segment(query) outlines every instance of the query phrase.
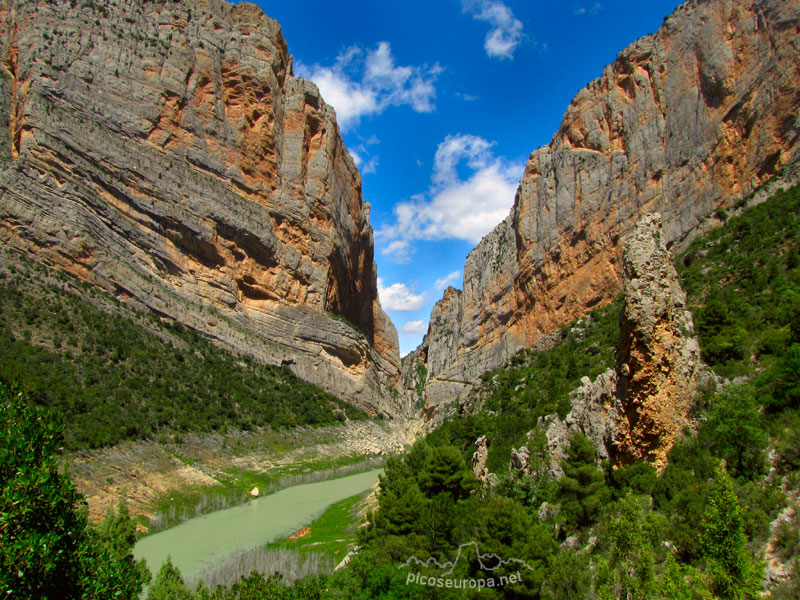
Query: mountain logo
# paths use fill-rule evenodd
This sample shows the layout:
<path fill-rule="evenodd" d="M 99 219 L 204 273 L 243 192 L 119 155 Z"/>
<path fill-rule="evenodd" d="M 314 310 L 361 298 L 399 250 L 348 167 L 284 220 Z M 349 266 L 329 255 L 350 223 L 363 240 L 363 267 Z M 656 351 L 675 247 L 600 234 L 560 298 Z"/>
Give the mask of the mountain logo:
<path fill-rule="evenodd" d="M 499 587 L 509 583 L 517 583 L 521 581 L 520 568 L 524 568 L 531 571 L 535 570 L 525 560 L 514 558 L 503 558 L 493 553 L 482 554 L 477 541 L 471 541 L 459 546 L 455 559 L 451 561 L 440 562 L 434 557 L 423 559 L 413 556 L 409 557 L 405 562 L 397 566 L 398 569 L 413 567 L 430 568 L 435 567 L 443 571 L 439 576 L 426 576 L 419 573 L 409 573 L 405 584 L 414 583 L 436 587 L 443 587 L 461 589 L 472 588 Z M 517 569 L 515 574 L 501 576 L 497 579 L 490 577 L 483 579 L 461 579 L 455 580 L 450 578 L 456 566 L 462 559 L 467 560 L 473 551 L 480 569 L 485 572 L 492 572 L 504 566 L 510 566 Z"/>

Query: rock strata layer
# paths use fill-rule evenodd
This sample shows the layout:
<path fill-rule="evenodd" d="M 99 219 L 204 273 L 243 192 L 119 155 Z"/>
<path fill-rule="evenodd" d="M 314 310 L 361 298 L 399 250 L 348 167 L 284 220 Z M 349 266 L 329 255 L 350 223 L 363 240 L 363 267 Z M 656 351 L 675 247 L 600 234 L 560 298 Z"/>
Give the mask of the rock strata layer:
<path fill-rule="evenodd" d="M 427 357 L 426 400 L 429 410 L 464 394 L 483 372 L 505 363 L 519 349 L 532 346 L 537 339 L 616 297 L 622 289 L 622 241 L 646 213 L 660 212 L 667 244 L 680 239 L 714 211 L 740 199 L 798 157 L 800 131 L 800 4 L 793 0 L 689 0 L 668 17 L 661 28 L 624 49 L 603 74 L 575 96 L 550 144 L 531 153 L 510 216 L 482 240 L 466 260 L 463 291 L 449 290 L 433 310 L 423 352 Z"/>
<path fill-rule="evenodd" d="M 369 411 L 395 415 L 405 411 L 394 390 L 400 378 L 396 330 L 379 306 L 368 203 L 363 202 L 360 176 L 342 140 L 333 112 L 312 83 L 293 77 L 291 59 L 277 23 L 252 4 L 207 0 L 146 1 L 3 0 L 0 6 L 0 124 L 6 124 L 0 144 L 0 238 L 5 246 L 113 292 L 119 299 L 156 312 L 206 334 L 231 349 L 280 365 Z"/>

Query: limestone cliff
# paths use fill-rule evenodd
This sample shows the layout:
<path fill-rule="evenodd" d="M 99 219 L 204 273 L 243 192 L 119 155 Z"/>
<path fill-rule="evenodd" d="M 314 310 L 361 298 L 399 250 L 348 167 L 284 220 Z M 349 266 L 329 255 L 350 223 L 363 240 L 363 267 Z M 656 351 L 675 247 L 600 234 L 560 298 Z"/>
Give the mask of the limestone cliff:
<path fill-rule="evenodd" d="M 662 215 L 665 241 L 671 244 L 692 230 L 707 216 L 747 194 L 797 157 L 800 132 L 800 4 L 792 0 L 689 0 L 668 17 L 659 31 L 632 44 L 594 81 L 576 95 L 551 143 L 530 156 L 509 218 L 483 239 L 466 260 L 463 293 L 450 292 L 435 309 L 424 345 L 428 360 L 427 403 L 430 408 L 458 397 L 483 372 L 505 362 L 511 355 L 597 306 L 611 301 L 621 290 L 621 241 L 644 214 L 657 211 Z"/>
<path fill-rule="evenodd" d="M 231 348 L 268 362 L 288 365 L 296 374 L 370 411 L 396 415 L 403 411 L 392 392 L 400 377 L 396 333 L 378 302 L 369 207 L 362 199 L 360 175 L 343 143 L 333 112 L 312 83 L 293 77 L 291 59 L 278 25 L 253 4 L 209 0 L 150 1 L 146 0 L 1 0 L 0 5 L 0 125 L 5 124 L 0 154 L 0 238 L 7 247 L 111 291 L 120 299 L 177 320 Z"/>

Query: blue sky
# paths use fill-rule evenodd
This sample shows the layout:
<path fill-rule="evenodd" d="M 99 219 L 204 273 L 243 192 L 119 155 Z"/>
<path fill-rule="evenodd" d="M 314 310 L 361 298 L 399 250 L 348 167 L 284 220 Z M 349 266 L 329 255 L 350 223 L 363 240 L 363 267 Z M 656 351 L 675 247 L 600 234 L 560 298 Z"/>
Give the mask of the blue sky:
<path fill-rule="evenodd" d="M 335 110 L 347 146 L 362 171 L 364 197 L 372 206 L 371 221 L 376 234 L 375 256 L 382 304 L 396 325 L 403 355 L 417 347 L 426 330 L 431 308 L 447 285 L 460 286 L 465 257 L 480 239 L 508 214 L 526 159 L 533 150 L 550 142 L 572 97 L 634 40 L 657 29 L 679 3 L 675 0 L 604 0 L 600 1 L 538 0 L 408 0 L 404 2 L 306 0 L 302 2 L 258 0 L 265 12 L 280 23 L 294 61 L 294 73 L 313 80 Z"/>

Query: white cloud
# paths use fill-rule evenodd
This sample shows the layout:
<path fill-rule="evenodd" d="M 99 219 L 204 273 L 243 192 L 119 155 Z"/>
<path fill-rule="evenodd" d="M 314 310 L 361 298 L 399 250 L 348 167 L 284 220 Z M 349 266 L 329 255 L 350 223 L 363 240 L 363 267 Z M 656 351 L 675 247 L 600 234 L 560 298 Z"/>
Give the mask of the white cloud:
<path fill-rule="evenodd" d="M 349 152 L 356 166 L 362 175 L 376 173 L 379 160 L 379 156 L 370 156 L 370 148 L 368 147 L 378 143 L 378 139 L 374 136 L 372 136 L 363 143 L 358 144 L 353 148 L 349 148 Z"/>
<path fill-rule="evenodd" d="M 440 291 L 445 289 L 449 285 L 454 282 L 458 280 L 461 275 L 461 271 L 455 271 L 442 278 L 438 279 L 435 283 L 436 289 Z"/>
<path fill-rule="evenodd" d="M 318 87 L 325 101 L 335 108 L 339 125 L 345 130 L 355 125 L 362 116 L 381 113 L 389 106 L 409 105 L 416 112 L 432 112 L 435 108 L 434 100 L 436 95 L 435 82 L 442 70 L 441 66 L 396 66 L 389 42 L 380 42 L 375 49 L 365 51 L 354 45 L 341 53 L 333 66 L 307 66 L 295 61 L 295 67 L 298 74 L 314 82 Z"/>
<path fill-rule="evenodd" d="M 361 146 L 358 153 L 350 148 L 349 152 L 356 166 L 362 175 L 366 174 L 375 173 L 377 172 L 378 160 L 378 156 L 370 157 L 368 161 L 364 162 L 365 160 L 362 156 L 361 152 L 365 152 L 367 151 Z"/>
<path fill-rule="evenodd" d="M 370 157 L 370 160 L 362 167 L 360 167 L 360 171 L 362 175 L 367 174 L 373 174 L 377 172 L 378 160 L 378 156 Z"/>
<path fill-rule="evenodd" d="M 415 321 L 410 321 L 404 324 L 401 330 L 404 333 L 411 335 L 424 335 L 427 331 L 427 322 L 420 320 Z"/>
<path fill-rule="evenodd" d="M 573 5 L 573 13 L 578 16 L 583 16 L 588 15 L 593 16 L 597 14 L 602 8 L 602 4 L 599 2 L 595 2 L 592 6 L 588 7 L 581 5 Z"/>
<path fill-rule="evenodd" d="M 415 294 L 403 283 L 396 283 L 384 288 L 382 278 L 378 278 L 377 283 L 379 297 L 382 307 L 387 310 L 406 311 L 416 311 L 421 309 L 424 303 L 424 295 Z"/>
<path fill-rule="evenodd" d="M 471 14 L 474 19 L 488 23 L 491 27 L 485 38 L 484 47 L 489 57 L 513 59 L 513 54 L 517 46 L 522 40 L 522 34 L 523 26 L 522 22 L 515 18 L 511 9 L 499 0 L 462 0 L 462 7 L 463 11 Z"/>
<path fill-rule="evenodd" d="M 382 254 L 390 257 L 393 262 L 400 264 L 405 264 L 410 262 L 412 252 L 411 245 L 411 240 L 407 239 L 394 239 L 382 250 Z M 376 232 L 379 237 L 389 237 L 391 234 L 384 233 L 384 230 Z"/>
<path fill-rule="evenodd" d="M 431 187 L 426 193 L 412 197 L 410 201 L 397 203 L 393 209 L 395 223 L 377 230 L 378 239 L 388 244 L 381 252 L 396 262 L 407 262 L 412 251 L 411 242 L 417 240 L 463 239 L 475 244 L 507 216 L 512 205 L 518 182 L 522 174 L 523 165 L 510 163 L 493 155 L 491 143 L 477 136 L 461 135 L 449 136 L 439 145 L 435 156 Z M 460 177 L 457 168 L 463 162 L 472 173 L 465 180 Z"/>
<path fill-rule="evenodd" d="M 449 184 L 458 180 L 456 167 L 460 161 L 466 159 L 468 166 L 474 170 L 485 168 L 492 160 L 491 143 L 477 136 L 463 135 L 449 136 L 438 146 L 434 159 L 434 171 L 432 179 L 435 184 Z"/>

